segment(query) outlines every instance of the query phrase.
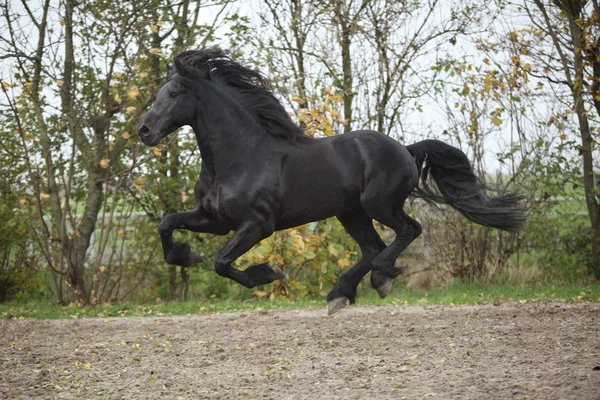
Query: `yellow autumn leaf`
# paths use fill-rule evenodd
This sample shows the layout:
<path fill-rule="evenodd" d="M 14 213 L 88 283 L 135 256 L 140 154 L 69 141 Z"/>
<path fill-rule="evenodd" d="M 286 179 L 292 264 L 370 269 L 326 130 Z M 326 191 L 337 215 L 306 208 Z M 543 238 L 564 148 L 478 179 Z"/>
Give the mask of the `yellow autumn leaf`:
<path fill-rule="evenodd" d="M 123 230 L 119 230 L 118 232 L 118 236 L 119 238 L 123 238 L 125 234 Z"/>
<path fill-rule="evenodd" d="M 100 167 L 105 169 L 109 167 L 110 163 L 111 162 L 107 159 L 101 159 L 99 163 Z"/>
<path fill-rule="evenodd" d="M 132 106 L 126 108 L 126 112 L 129 114 L 134 114 L 136 111 L 136 107 Z"/>
<path fill-rule="evenodd" d="M 330 100 L 331 102 L 342 103 L 344 102 L 344 100 L 342 96 L 338 94 L 335 94 L 337 95 L 331 97 Z"/>
<path fill-rule="evenodd" d="M 159 28 L 160 27 L 164 26 L 164 21 L 160 20 L 159 21 L 158 20 L 156 24 Z"/>
<path fill-rule="evenodd" d="M 337 263 L 342 269 L 351 265 L 350 261 L 346 258 L 342 258 L 338 260 Z"/>
<path fill-rule="evenodd" d="M 564 141 L 564 140 L 568 139 L 567 138 L 566 134 L 561 134 L 560 136 L 560 140 Z"/>
<path fill-rule="evenodd" d="M 8 82 L 2 81 L 1 83 L 1 87 L 3 91 L 4 92 L 5 92 L 10 88 L 10 84 Z"/>
<path fill-rule="evenodd" d="M 56 83 L 60 88 L 63 85 L 64 81 L 63 79 L 58 79 L 57 78 Z"/>
<path fill-rule="evenodd" d="M 150 28 L 153 33 L 157 33 L 159 29 L 159 27 L 155 25 L 151 25 L 153 26 L 150 26 Z"/>
<path fill-rule="evenodd" d="M 41 200 L 47 199 L 51 196 L 49 194 L 41 192 L 39 196 Z"/>
<path fill-rule="evenodd" d="M 294 240 L 293 243 L 296 250 L 301 251 L 305 249 L 305 243 L 302 236 L 298 234 L 299 235 L 296 235 Z"/>
<path fill-rule="evenodd" d="M 104 266 L 100 266 L 99 270 L 101 271 L 99 272 L 103 272 L 102 273 L 106 271 L 106 267 Z"/>
<path fill-rule="evenodd" d="M 475 121 L 474 121 L 469 128 L 469 132 L 468 130 L 469 135 L 471 135 L 478 131 L 478 123 Z"/>
<path fill-rule="evenodd" d="M 488 74 L 485 78 L 484 90 L 487 94 L 491 90 L 493 82 L 492 79 L 493 78 L 489 75 Z"/>
<path fill-rule="evenodd" d="M 494 116 L 491 121 L 493 124 L 498 126 L 502 124 L 502 120 L 496 116 Z"/>
<path fill-rule="evenodd" d="M 127 95 L 128 98 L 133 99 L 138 96 L 139 90 L 137 86 L 133 86 L 128 90 Z"/>
<path fill-rule="evenodd" d="M 78 369 L 79 368 L 83 369 L 88 370 L 92 369 L 92 367 L 90 363 L 85 363 L 77 361 L 76 360 L 75 365 Z"/>
<path fill-rule="evenodd" d="M 122 138 L 126 140 L 128 140 L 130 138 L 130 134 L 127 132 L 126 132 L 122 134 Z"/>
<path fill-rule="evenodd" d="M 155 149 L 154 147 L 153 152 L 156 156 L 160 156 L 162 154 L 160 150 L 156 148 Z"/>
<path fill-rule="evenodd" d="M 189 198 L 188 194 L 184 191 L 181 191 L 181 198 L 183 203 L 187 202 L 187 201 Z"/>
<path fill-rule="evenodd" d="M 148 76 L 148 73 L 144 71 L 141 71 L 143 72 L 139 72 L 141 73 L 139 74 L 141 78 L 144 78 Z"/>
<path fill-rule="evenodd" d="M 335 257 L 339 256 L 340 253 L 343 249 L 341 245 L 337 244 L 332 244 L 328 246 L 328 249 L 329 253 Z"/>
<path fill-rule="evenodd" d="M 296 95 L 292 95 L 291 98 L 291 100 L 300 104 L 304 104 L 306 102 L 302 98 Z"/>
<path fill-rule="evenodd" d="M 146 182 L 146 178 L 144 177 L 138 177 L 134 179 L 134 184 L 137 186 L 143 186 Z"/>

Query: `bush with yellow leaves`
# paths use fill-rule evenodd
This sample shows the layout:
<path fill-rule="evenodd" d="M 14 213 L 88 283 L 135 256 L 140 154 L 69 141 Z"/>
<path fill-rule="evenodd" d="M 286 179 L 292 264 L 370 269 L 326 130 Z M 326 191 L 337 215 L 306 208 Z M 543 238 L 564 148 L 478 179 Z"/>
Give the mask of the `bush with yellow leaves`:
<path fill-rule="evenodd" d="M 355 242 L 350 238 L 341 225 L 335 218 L 316 222 L 276 233 L 259 243 L 241 258 L 238 265 L 243 268 L 255 264 L 266 262 L 279 267 L 286 273 L 287 279 L 274 283 L 269 290 L 262 288 L 257 288 L 254 294 L 258 297 L 269 297 L 273 299 L 279 297 L 323 296 L 343 270 L 355 264 L 360 254 Z"/>

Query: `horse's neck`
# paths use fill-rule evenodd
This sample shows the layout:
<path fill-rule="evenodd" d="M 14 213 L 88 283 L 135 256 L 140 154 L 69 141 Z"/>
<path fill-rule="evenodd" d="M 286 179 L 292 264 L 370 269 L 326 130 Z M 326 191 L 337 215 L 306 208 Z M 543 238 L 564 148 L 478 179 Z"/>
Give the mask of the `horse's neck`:
<path fill-rule="evenodd" d="M 216 175 L 235 174 L 245 169 L 245 163 L 255 163 L 259 160 L 266 160 L 261 154 L 267 154 L 274 138 L 264 131 L 252 116 L 234 98 L 211 87 L 207 95 L 198 101 L 195 124 L 193 126 L 204 164 L 212 178 Z"/>

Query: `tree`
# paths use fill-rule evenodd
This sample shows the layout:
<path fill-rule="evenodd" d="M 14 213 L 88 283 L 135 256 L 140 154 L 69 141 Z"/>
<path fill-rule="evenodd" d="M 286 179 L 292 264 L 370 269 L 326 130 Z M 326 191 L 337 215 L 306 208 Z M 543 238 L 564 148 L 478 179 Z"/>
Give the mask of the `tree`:
<path fill-rule="evenodd" d="M 233 48 L 245 40 L 242 37 L 248 22 L 232 10 L 230 1 L 219 1 L 203 3 L 196 1 L 184 0 L 164 9 L 162 15 L 158 15 L 158 8 L 154 8 L 151 13 L 154 26 L 147 41 L 153 49 L 162 49 L 152 56 L 149 68 L 152 85 L 147 88 L 147 95 L 152 99 L 159 88 L 158 84 L 166 75 L 166 66 L 161 59 L 167 62 L 175 55 L 191 47 L 205 48 L 211 46 L 217 39 L 217 30 L 224 22 L 228 22 L 230 44 Z M 199 173 L 201 160 L 195 141 L 172 137 L 160 150 L 155 150 L 156 158 L 145 166 L 146 173 L 158 184 L 151 195 L 137 201 L 144 202 L 143 206 L 151 220 L 158 223 L 163 215 L 179 212 L 193 203 L 193 188 Z M 168 268 L 169 300 L 186 300 L 189 286 L 189 274 L 188 269 L 169 264 Z M 199 17 L 201 10 L 212 6 L 213 16 L 209 22 L 201 23 Z M 167 25 L 164 29 L 159 26 L 164 24 L 166 19 Z M 177 279 L 178 271 L 180 279 Z"/>
<path fill-rule="evenodd" d="M 565 89 L 556 91 L 558 99 L 568 106 L 558 117 L 550 120 L 550 124 L 555 123 L 561 132 L 561 139 L 568 140 L 563 125 L 557 122 L 563 119 L 568 120 L 568 115 L 574 114 L 576 118 L 575 126 L 580 145 L 574 145 L 581 162 L 581 175 L 585 196 L 585 200 L 592 229 L 592 254 L 589 266 L 596 278 L 600 280 L 600 211 L 599 196 L 597 192 L 598 175 L 594 168 L 595 141 L 592 134 L 592 125 L 596 124 L 600 113 L 600 6 L 597 1 L 577 0 L 557 0 L 550 2 L 538 0 L 524 2 L 524 8 L 533 26 L 532 30 L 539 30 L 538 37 L 547 39 L 534 47 L 525 47 L 527 53 L 522 56 L 531 58 L 540 71 L 533 73 L 559 88 Z"/>
<path fill-rule="evenodd" d="M 26 1 L 20 2 L 22 13 L 7 0 L 1 5 L 7 28 L 6 37 L 2 42 L 2 51 L 12 62 L 13 74 L 11 78 L 3 78 L 3 85 L 8 87 L 5 106 L 11 111 L 13 125 L 19 135 L 27 168 L 26 176 L 32 186 L 39 217 L 38 241 L 44 257 L 52 271 L 57 301 L 63 301 L 63 276 L 68 287 L 67 294 L 70 301 L 85 303 L 93 301 L 95 279 L 87 283 L 86 265 L 92 263 L 96 272 L 102 269 L 102 253 L 91 257 L 90 246 L 95 233 L 100 212 L 112 216 L 119 199 L 120 189 L 128 184 L 127 175 L 119 173 L 126 168 L 125 152 L 136 159 L 135 147 L 131 143 L 135 125 L 147 104 L 139 103 L 139 81 L 145 80 L 138 70 L 138 62 L 143 56 L 143 49 L 137 49 L 138 33 L 146 29 L 143 9 L 153 9 L 153 2 L 144 0 L 112 5 L 102 1 L 83 3 L 67 0 L 54 7 L 51 1 L 45 0 L 37 7 Z M 116 226 L 111 218 L 96 237 L 101 253 L 109 242 L 109 232 Z M 29 47 L 28 28 L 36 32 L 33 50 Z M 41 159 L 35 155 L 41 153 Z"/>

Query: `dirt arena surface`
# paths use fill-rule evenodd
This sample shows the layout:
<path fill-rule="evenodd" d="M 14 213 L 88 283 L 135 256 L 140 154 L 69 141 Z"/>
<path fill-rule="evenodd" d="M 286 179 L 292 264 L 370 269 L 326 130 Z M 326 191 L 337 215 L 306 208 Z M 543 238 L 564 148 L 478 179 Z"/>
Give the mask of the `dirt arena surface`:
<path fill-rule="evenodd" d="M 496 399 L 600 399 L 600 304 L 532 303 L 508 303 L 503 305 L 463 306 L 348 308 L 330 318 L 323 309 L 250 312 L 203 316 L 54 320 L 0 320 L 0 398 L 128 398 L 151 399 L 176 398 L 215 399 Z"/>

